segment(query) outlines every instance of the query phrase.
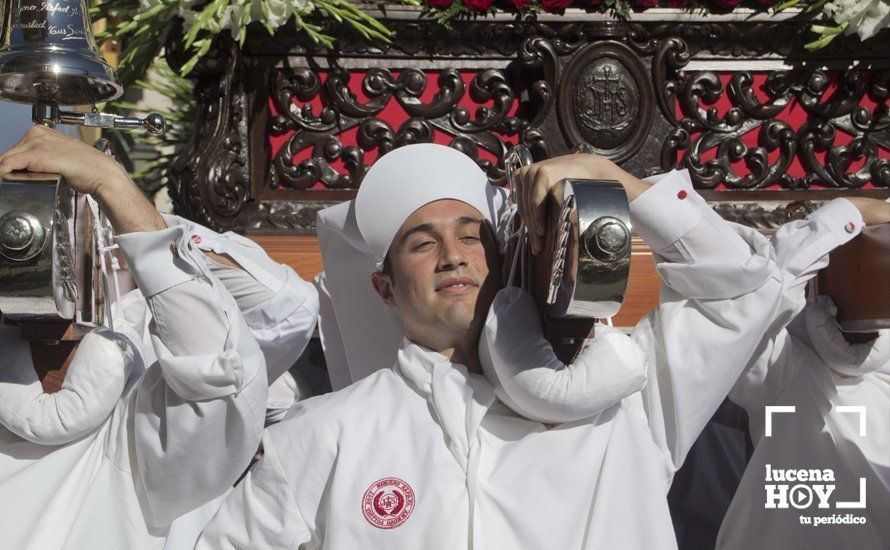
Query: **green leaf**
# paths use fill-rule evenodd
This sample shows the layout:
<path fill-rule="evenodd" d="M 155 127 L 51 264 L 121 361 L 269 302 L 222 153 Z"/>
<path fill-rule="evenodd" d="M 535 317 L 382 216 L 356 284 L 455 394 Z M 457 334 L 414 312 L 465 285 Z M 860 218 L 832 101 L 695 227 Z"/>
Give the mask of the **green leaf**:
<path fill-rule="evenodd" d="M 801 0 L 787 0 L 783 2 L 776 5 L 772 8 L 774 12 L 778 12 L 783 10 L 797 5 Z"/>
<path fill-rule="evenodd" d="M 204 38 L 194 43 L 198 48 L 196 52 L 183 66 L 180 71 L 183 76 L 188 75 L 200 60 L 209 50 L 213 40 L 209 38 Z"/>
<path fill-rule="evenodd" d="M 837 33 L 833 34 L 824 35 L 818 39 L 803 46 L 809 51 L 815 51 L 824 47 L 834 40 L 838 35 Z"/>

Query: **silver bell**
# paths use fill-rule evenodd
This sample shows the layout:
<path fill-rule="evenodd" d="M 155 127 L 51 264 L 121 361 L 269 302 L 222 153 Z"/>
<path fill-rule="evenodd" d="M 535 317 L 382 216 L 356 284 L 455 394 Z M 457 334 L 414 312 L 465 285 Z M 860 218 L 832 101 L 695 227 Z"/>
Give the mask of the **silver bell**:
<path fill-rule="evenodd" d="M 111 100 L 120 96 L 123 90 L 117 80 L 116 73 L 100 55 L 91 31 L 85 0 L 5 0 L 2 33 L 0 41 L 0 98 L 26 103 L 49 102 L 65 105 L 82 105 Z"/>

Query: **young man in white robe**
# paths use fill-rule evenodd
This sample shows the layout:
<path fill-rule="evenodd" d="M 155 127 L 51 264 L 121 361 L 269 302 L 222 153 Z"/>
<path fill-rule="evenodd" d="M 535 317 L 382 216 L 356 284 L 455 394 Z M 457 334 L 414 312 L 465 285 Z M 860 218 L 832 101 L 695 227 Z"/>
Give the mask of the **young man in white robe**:
<path fill-rule="evenodd" d="M 397 149 L 380 158 L 367 173 L 355 201 L 336 212 L 343 241 L 366 253 L 365 271 L 355 276 L 374 286 L 380 301 L 397 313 L 405 333 L 392 368 L 380 370 L 339 391 L 297 404 L 285 420 L 264 432 L 265 455 L 230 494 L 202 536 L 197 548 L 459 549 L 463 548 L 584 549 L 674 549 L 676 544 L 665 497 L 673 475 L 695 439 L 772 327 L 786 324 L 793 308 L 783 299 L 784 274 L 774 263 L 769 243 L 754 231 L 724 223 L 692 188 L 682 172 L 670 172 L 653 186 L 592 155 L 567 155 L 525 168 L 517 173 L 519 212 L 529 226 L 533 248 L 540 250 L 544 199 L 558 181 L 565 177 L 618 180 L 628 193 L 634 230 L 652 247 L 663 282 L 660 307 L 638 324 L 629 340 L 609 336 L 612 353 L 599 364 L 584 351 L 571 366 L 554 364 L 530 296 L 507 287 L 500 291 L 499 252 L 494 234 L 504 230 L 505 193 L 488 185 L 486 176 L 472 160 L 452 148 L 424 144 Z M 540 416 L 574 414 L 576 404 L 596 400 L 596 413 L 554 426 L 522 417 L 504 404 L 536 409 L 535 395 L 521 395 L 507 388 L 538 391 Z M 343 341 L 349 371 L 361 371 L 361 349 L 355 341 L 374 347 L 374 338 L 327 333 L 328 342 Z M 512 358 L 513 380 L 492 381 L 481 374 L 483 358 Z M 382 315 L 348 319 L 350 326 L 372 329 L 389 321 Z M 338 287 L 330 258 L 324 258 L 332 297 L 352 287 Z M 609 387 L 586 383 L 600 372 L 620 372 Z M 554 383 L 522 386 L 526 372 Z M 374 310 L 359 301 L 351 302 L 355 314 Z"/>
<path fill-rule="evenodd" d="M 804 300 L 806 283 L 828 264 L 828 252 L 856 237 L 864 226 L 890 222 L 890 204 L 873 199 L 835 199 L 803 220 L 784 225 L 772 238 L 779 264 L 794 278 L 786 293 L 799 304 L 794 320 L 770 339 L 761 354 L 746 368 L 729 397 L 747 410 L 755 449 L 718 533 L 717 546 L 721 550 L 806 548 L 810 550 L 832 550 L 836 549 L 879 550 L 890 548 L 890 407 L 890 330 L 883 330 L 850 344 L 835 320 L 836 309 L 827 295 Z"/>
<path fill-rule="evenodd" d="M 0 175 L 23 169 L 64 174 L 70 186 L 95 198 L 117 232 L 117 243 L 138 286 L 116 305 L 115 331 L 95 329 L 80 342 L 59 393 L 45 394 L 34 370 L 28 343 L 21 339 L 19 326 L 0 324 L 0 529 L 2 546 L 24 550 L 189 548 L 223 495 L 246 468 L 257 449 L 267 416 L 279 417 L 295 398 L 294 380 L 287 373 L 313 332 L 318 306 L 316 290 L 289 269 L 269 259 L 259 247 L 236 235 L 221 235 L 177 217 L 159 215 L 116 163 L 91 147 L 36 125 L 19 144 L 0 156 Z"/>

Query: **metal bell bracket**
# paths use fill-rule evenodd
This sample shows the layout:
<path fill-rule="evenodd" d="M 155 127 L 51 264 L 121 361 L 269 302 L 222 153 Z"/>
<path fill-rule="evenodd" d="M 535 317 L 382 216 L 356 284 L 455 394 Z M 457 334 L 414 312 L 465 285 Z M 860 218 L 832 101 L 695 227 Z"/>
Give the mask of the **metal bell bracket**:
<path fill-rule="evenodd" d="M 52 127 L 58 124 L 63 124 L 114 129 L 143 129 L 153 135 L 162 135 L 166 130 L 167 126 L 164 117 L 157 113 L 152 113 L 141 119 L 99 112 L 95 109 L 91 112 L 85 113 L 61 110 L 57 104 L 48 102 L 38 102 L 33 105 L 32 116 L 34 122 Z"/>

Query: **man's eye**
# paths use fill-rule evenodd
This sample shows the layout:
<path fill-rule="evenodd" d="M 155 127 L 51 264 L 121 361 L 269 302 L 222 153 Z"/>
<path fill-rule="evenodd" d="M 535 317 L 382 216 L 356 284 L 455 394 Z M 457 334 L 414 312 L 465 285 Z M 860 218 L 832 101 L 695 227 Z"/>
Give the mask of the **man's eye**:
<path fill-rule="evenodd" d="M 433 245 L 436 244 L 432 241 L 425 241 L 418 244 L 413 247 L 413 250 L 423 250 L 427 249 Z"/>
<path fill-rule="evenodd" d="M 467 242 L 476 242 L 480 241 L 480 238 L 476 236 L 465 236 L 461 238 L 462 241 Z"/>

